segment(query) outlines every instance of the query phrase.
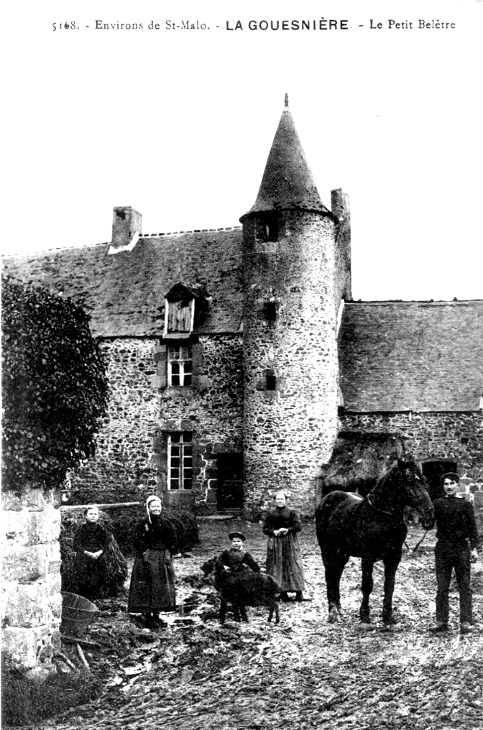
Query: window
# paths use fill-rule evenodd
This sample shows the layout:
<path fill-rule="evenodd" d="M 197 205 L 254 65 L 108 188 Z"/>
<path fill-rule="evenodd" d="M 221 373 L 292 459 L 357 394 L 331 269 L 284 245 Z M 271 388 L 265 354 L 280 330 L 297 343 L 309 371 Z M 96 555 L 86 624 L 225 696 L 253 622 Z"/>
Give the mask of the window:
<path fill-rule="evenodd" d="M 276 377 L 273 371 L 274 370 L 267 370 L 266 373 L 266 389 L 271 391 L 276 390 Z"/>
<path fill-rule="evenodd" d="M 166 324 L 166 334 L 175 333 L 190 333 L 193 328 L 194 308 L 194 299 L 183 299 L 176 301 L 166 301 L 166 308 L 167 313 Z"/>
<path fill-rule="evenodd" d="M 173 345 L 168 347 L 168 385 L 174 387 L 183 387 L 192 385 L 192 348 L 188 345 Z"/>
<path fill-rule="evenodd" d="M 205 317 L 210 305 L 211 299 L 202 285 L 198 283 L 190 285 L 178 281 L 164 297 L 164 327 L 163 338 L 177 340 L 189 338 L 195 326 L 195 319 L 198 324 Z"/>
<path fill-rule="evenodd" d="M 191 490 L 193 485 L 193 464 L 192 441 L 192 434 L 188 432 L 176 432 L 168 434 L 168 489 L 172 491 L 187 490 Z"/>
<path fill-rule="evenodd" d="M 263 316 L 266 321 L 275 321 L 277 316 L 277 305 L 275 301 L 265 301 L 263 307 Z"/>
<path fill-rule="evenodd" d="M 261 226 L 259 229 L 259 235 L 262 240 L 269 242 L 274 242 L 278 240 L 280 232 L 280 223 L 278 214 L 269 213 L 264 215 L 261 221 Z"/>

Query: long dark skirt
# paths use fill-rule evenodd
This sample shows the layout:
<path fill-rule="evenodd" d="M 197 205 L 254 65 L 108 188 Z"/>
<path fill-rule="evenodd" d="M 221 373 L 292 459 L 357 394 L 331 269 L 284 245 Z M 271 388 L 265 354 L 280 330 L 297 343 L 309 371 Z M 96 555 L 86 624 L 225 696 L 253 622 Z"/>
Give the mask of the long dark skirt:
<path fill-rule="evenodd" d="M 74 560 L 74 570 L 75 584 L 74 588 L 76 593 L 89 599 L 102 598 L 107 580 L 107 570 L 105 556 L 103 555 L 96 559 L 90 557 L 79 551 L 76 554 Z"/>
<path fill-rule="evenodd" d="M 174 573 L 169 552 L 161 550 L 148 550 L 143 557 L 136 557 L 134 562 L 131 579 L 128 602 L 128 613 L 141 613 L 173 610 L 176 606 L 174 579 Z"/>
<path fill-rule="evenodd" d="M 289 534 L 282 537 L 269 537 L 267 545 L 267 556 L 266 569 L 268 574 L 273 577 L 280 587 L 281 591 L 285 592 L 304 591 L 304 572 L 301 551 L 298 539 L 297 534 Z"/>

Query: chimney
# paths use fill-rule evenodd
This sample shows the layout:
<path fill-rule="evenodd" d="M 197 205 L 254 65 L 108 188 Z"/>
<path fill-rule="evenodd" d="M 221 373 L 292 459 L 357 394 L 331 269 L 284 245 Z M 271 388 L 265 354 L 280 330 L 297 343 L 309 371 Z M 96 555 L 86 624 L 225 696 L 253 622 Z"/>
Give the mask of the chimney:
<path fill-rule="evenodd" d="M 351 225 L 349 197 L 342 189 L 336 189 L 331 191 L 331 208 L 332 212 L 336 217 L 338 222 L 336 228 L 336 272 L 338 289 L 341 299 L 348 301 L 352 301 L 351 268 Z"/>
<path fill-rule="evenodd" d="M 114 207 L 113 212 L 112 241 L 109 253 L 115 253 L 120 251 L 131 250 L 135 245 L 142 231 L 142 215 L 130 206 L 123 207 Z"/>
<path fill-rule="evenodd" d="M 350 213 L 349 196 L 341 189 L 335 189 L 331 191 L 331 209 L 333 214 L 337 217 L 340 222 L 350 219 Z"/>

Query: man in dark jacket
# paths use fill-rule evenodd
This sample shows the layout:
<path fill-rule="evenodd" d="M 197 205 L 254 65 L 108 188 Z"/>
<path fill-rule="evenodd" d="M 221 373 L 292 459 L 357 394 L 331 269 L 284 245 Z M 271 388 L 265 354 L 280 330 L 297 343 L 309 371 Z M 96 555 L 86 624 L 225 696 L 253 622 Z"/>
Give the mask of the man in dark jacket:
<path fill-rule="evenodd" d="M 457 496 L 458 474 L 450 472 L 440 477 L 445 496 L 434 501 L 435 519 L 437 530 L 437 541 L 435 549 L 435 563 L 437 583 L 436 608 L 436 624 L 431 630 L 436 633 L 448 632 L 449 602 L 449 589 L 453 567 L 455 572 L 460 598 L 460 630 L 464 635 L 472 630 L 472 595 L 470 585 L 470 562 L 477 561 L 479 541 L 473 507 L 471 503 Z"/>

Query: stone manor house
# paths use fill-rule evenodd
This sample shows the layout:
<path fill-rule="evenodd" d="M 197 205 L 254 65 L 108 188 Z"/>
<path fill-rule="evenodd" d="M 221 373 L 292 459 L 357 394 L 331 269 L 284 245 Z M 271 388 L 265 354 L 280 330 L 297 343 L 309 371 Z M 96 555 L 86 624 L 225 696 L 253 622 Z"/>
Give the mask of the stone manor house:
<path fill-rule="evenodd" d="M 71 476 L 71 495 L 78 501 L 117 501 L 143 497 L 147 492 L 162 491 L 166 503 L 210 513 L 243 509 L 252 514 L 278 487 L 287 489 L 295 506 L 305 514 L 313 514 L 317 480 L 322 465 L 328 463 L 339 431 L 400 433 L 430 479 L 456 467 L 464 477 L 463 482 L 478 491 L 483 484 L 483 301 L 352 301 L 351 292 L 350 216 L 347 195 L 333 189 L 329 209 L 320 199 L 287 105 L 281 116 L 253 207 L 240 218 L 241 227 L 150 234 L 142 233 L 142 215 L 130 207 L 116 207 L 113 212 L 112 241 L 98 245 L 68 248 L 5 260 L 5 272 L 81 301 L 90 314 L 93 334 L 100 339 L 107 364 L 111 388 L 109 412 L 99 437 L 96 455 Z"/>

